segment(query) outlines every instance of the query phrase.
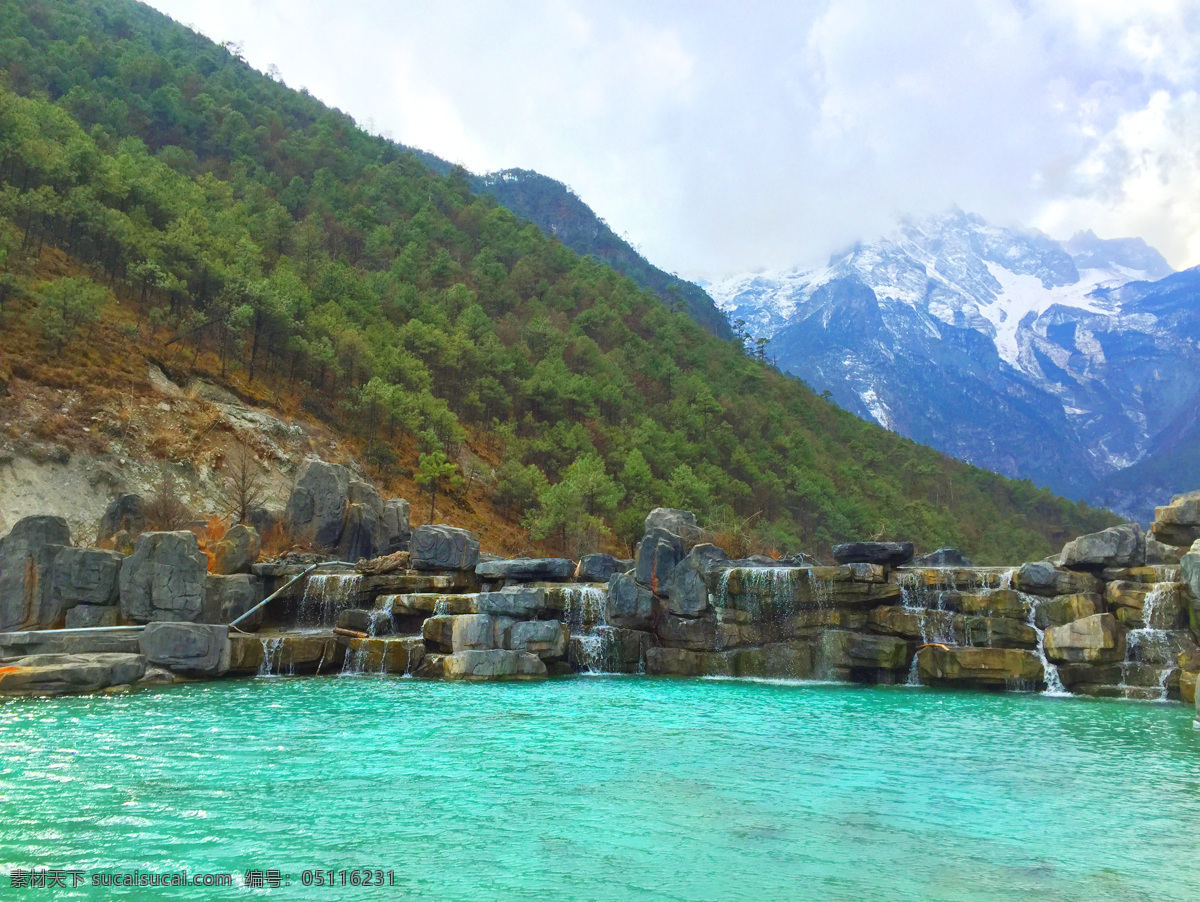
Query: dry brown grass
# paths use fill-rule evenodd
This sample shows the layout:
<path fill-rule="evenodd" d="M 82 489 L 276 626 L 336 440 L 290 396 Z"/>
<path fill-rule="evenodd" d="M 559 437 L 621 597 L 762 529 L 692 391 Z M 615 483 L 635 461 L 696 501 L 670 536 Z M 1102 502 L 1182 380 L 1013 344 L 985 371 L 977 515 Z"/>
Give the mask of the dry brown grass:
<path fill-rule="evenodd" d="M 283 420 L 303 424 L 312 440 L 291 452 L 294 460 L 309 452 L 343 464 L 352 457 L 361 461 L 365 443 L 333 420 L 319 421 L 301 406 L 310 391 L 296 396 L 282 384 L 260 377 L 251 385 L 240 370 L 220 379 L 220 362 L 214 353 L 196 350 L 182 341 L 167 347 L 168 334 L 137 333 L 137 310 L 115 285 L 119 303 L 107 309 L 89 333 L 70 342 L 55 356 L 21 318 L 27 304 L 18 297 L 9 301 L 0 333 L 0 376 L 8 390 L 0 399 L 0 430 L 14 441 L 35 440 L 61 446 L 72 452 L 105 453 L 114 441 L 130 459 L 187 462 L 199 468 L 219 466 L 231 440 L 213 407 L 200 399 L 170 399 L 169 412 L 159 409 L 165 398 L 151 387 L 147 367 L 154 361 L 178 384 L 196 376 L 222 386 L 248 403 L 267 409 Z M 486 550 L 506 554 L 548 554 L 554 551 L 550 544 L 531 542 L 526 531 L 490 503 L 491 475 L 500 464 L 501 450 L 488 433 L 469 429 L 465 459 L 479 464 L 469 489 L 439 500 L 438 520 L 474 531 Z M 419 456 L 413 438 L 399 437 L 392 446 L 397 462 L 386 468 L 363 464 L 385 497 L 403 497 L 411 501 L 414 524 L 424 523 L 428 501 L 412 478 Z M 56 249 L 45 249 L 33 277 L 43 279 L 81 274 L 85 270 Z M 293 549 L 290 535 L 264 535 L 264 556 Z M 615 546 L 597 549 L 623 553 L 625 549 Z"/>

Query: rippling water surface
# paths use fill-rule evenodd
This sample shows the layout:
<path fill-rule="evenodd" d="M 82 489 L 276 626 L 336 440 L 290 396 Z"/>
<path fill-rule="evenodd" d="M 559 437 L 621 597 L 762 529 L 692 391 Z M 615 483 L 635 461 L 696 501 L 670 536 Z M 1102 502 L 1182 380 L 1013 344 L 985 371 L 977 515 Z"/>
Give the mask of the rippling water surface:
<path fill-rule="evenodd" d="M 1079 900 L 1200 900 L 1200 739 L 1184 706 L 875 688 L 731 681 L 592 678 L 523 685 L 460 685 L 374 678 L 249 680 L 191 685 L 125 696 L 8 702 L 0 706 L 0 868 L 73 867 L 92 873 L 114 870 L 228 872 L 276 868 L 292 885 L 280 889 L 54 890 L 53 898 L 548 900 Z M 390 869 L 397 885 L 390 888 L 304 888 L 304 869 Z M 12 891 L 0 876 L 0 897 L 47 898 L 51 891 Z"/>

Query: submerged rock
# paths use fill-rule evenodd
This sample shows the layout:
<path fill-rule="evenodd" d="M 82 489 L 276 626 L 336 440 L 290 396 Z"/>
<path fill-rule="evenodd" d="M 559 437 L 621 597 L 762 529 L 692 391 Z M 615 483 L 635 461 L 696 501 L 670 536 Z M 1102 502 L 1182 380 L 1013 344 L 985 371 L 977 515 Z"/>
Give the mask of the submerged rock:
<path fill-rule="evenodd" d="M 9 534 L 0 539 L 0 632 L 31 629 L 46 629 L 57 625 L 63 616 L 66 606 L 53 592 L 53 569 L 56 558 L 70 543 L 70 531 L 64 518 L 46 516 L 31 516 L 18 521 Z"/>
<path fill-rule="evenodd" d="M 834 557 L 839 564 L 862 563 L 896 567 L 906 564 L 913 559 L 914 545 L 910 542 L 855 542 L 836 545 L 832 548 Z"/>
<path fill-rule="evenodd" d="M 429 570 L 474 570 L 479 560 L 480 545 L 478 539 L 467 530 L 443 525 L 425 525 L 415 530 L 412 536 L 410 549 L 412 566 L 416 569 Z"/>

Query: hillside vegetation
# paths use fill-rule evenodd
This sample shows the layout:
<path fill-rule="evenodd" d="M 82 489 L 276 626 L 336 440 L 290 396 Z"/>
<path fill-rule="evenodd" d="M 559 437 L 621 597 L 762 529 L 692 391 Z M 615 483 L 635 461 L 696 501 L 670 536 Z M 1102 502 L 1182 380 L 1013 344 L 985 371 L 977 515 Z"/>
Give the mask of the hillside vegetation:
<path fill-rule="evenodd" d="M 1109 525 L 1113 516 L 958 462 L 852 417 L 768 366 L 747 357 L 740 343 L 720 340 L 607 266 L 575 253 L 472 188 L 462 169 L 440 175 L 403 147 L 360 131 L 350 118 L 251 69 L 234 54 L 143 6 L 125 0 L 0 3 L 0 314 L 39 338 L 0 346 L 11 372 L 30 372 L 87 338 L 88 325 L 119 304 L 129 341 L 170 350 L 178 362 L 211 360 L 219 378 L 301 399 L 306 410 L 360 443 L 365 461 L 380 471 L 406 467 L 420 485 L 462 493 L 453 465 L 465 449 L 486 444 L 496 465 L 486 473 L 489 501 L 551 547 L 572 553 L 606 537 L 625 543 L 639 533 L 646 508 L 663 503 L 688 507 L 726 533 L 753 532 L 756 545 L 823 552 L 834 541 L 872 536 L 909 538 L 926 548 L 953 543 L 983 561 L 1016 561 L 1044 555 L 1073 535 Z M 40 276 L 34 266 L 49 246 L 89 268 L 66 286 Z"/>

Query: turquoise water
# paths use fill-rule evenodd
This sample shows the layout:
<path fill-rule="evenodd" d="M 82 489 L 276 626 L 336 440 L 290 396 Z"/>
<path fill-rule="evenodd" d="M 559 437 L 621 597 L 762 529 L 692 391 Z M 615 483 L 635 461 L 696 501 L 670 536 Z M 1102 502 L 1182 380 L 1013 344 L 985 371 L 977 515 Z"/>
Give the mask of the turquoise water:
<path fill-rule="evenodd" d="M 589 678 L 523 685 L 462 685 L 373 678 L 248 680 L 190 685 L 124 696 L 8 702 L 0 706 L 0 871 L 38 866 L 81 868 L 90 875 L 114 870 L 224 872 L 277 868 L 292 884 L 285 888 L 11 890 L 0 876 L 0 898 L 554 900 L 1065 900 L 1200 900 L 1200 739 L 1184 706 L 827 685 L 631 678 Z M 394 887 L 302 887 L 303 870 L 361 867 L 394 872 Z"/>

